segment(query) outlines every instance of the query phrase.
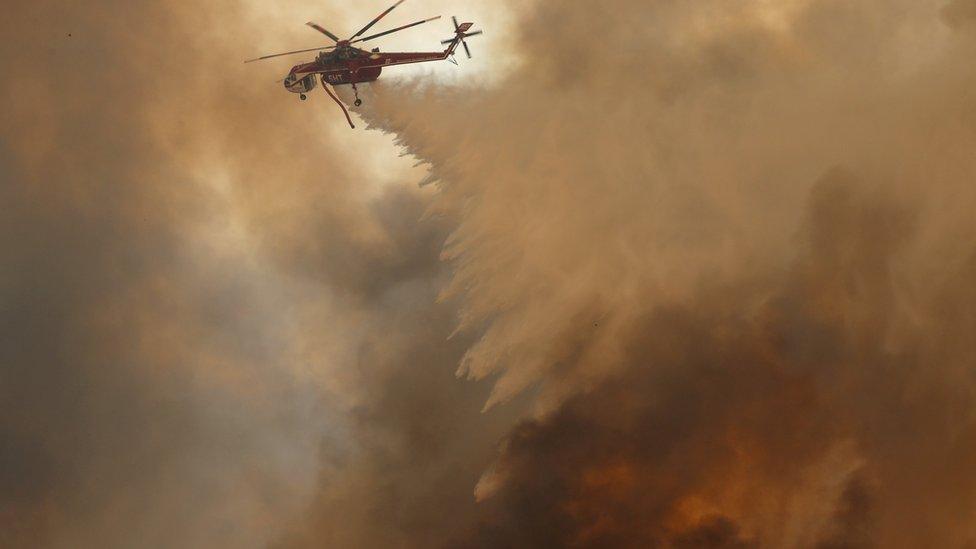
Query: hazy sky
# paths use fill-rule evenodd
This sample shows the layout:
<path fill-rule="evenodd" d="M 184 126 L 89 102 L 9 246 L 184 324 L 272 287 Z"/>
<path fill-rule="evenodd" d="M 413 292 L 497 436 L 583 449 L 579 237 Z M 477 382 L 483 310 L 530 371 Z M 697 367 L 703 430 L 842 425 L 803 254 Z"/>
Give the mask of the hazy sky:
<path fill-rule="evenodd" d="M 377 3 L 97 1 L 82 5 L 42 0 L 12 7 L 0 24 L 2 118 L 0 148 L 0 547 L 378 547 L 968 547 L 976 543 L 976 186 L 976 0 L 730 0 L 486 1 L 409 0 L 377 29 L 442 14 L 446 18 L 380 41 L 384 51 L 435 49 L 451 32 L 450 15 L 476 23 L 473 60 L 389 69 L 363 92 L 354 132 L 321 89 L 302 102 L 276 84 L 303 56 L 245 65 L 243 59 L 322 43 L 306 20 L 348 36 L 387 6 Z"/>

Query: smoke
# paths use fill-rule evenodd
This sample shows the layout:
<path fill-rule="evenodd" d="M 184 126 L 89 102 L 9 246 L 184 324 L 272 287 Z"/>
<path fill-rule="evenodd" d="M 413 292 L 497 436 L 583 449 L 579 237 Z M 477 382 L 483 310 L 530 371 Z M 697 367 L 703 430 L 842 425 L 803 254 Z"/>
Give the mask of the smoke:
<path fill-rule="evenodd" d="M 972 487 L 973 427 L 959 411 L 972 405 L 971 386 L 960 384 L 958 368 L 973 361 L 972 347 L 957 348 L 948 356 L 932 347 L 933 340 L 954 341 L 973 326 L 953 321 L 901 330 L 894 264 L 913 229 L 912 216 L 875 193 L 864 192 L 857 180 L 836 173 L 817 183 L 801 233 L 804 248 L 786 276 L 706 289 L 694 304 L 662 306 L 635 322 L 624 340 L 626 368 L 621 375 L 569 400 L 544 419 L 528 421 L 510 435 L 491 479 L 494 490 L 485 505 L 492 512 L 476 538 L 482 546 L 707 546 L 857 547 L 864 546 L 962 546 L 971 540 Z M 953 273 L 937 290 L 943 297 L 919 312 L 931 318 L 948 302 L 961 309 L 972 308 L 971 265 Z M 924 511 L 916 505 L 920 494 L 928 502 Z M 929 464 L 952 463 L 951 471 Z"/>
<path fill-rule="evenodd" d="M 276 276 L 254 266 L 240 249 L 226 243 L 234 233 L 221 192 L 198 176 L 202 165 L 190 166 L 174 153 L 178 139 L 161 129 L 161 119 L 203 135 L 212 129 L 191 122 L 201 109 L 183 111 L 174 97 L 200 82 L 194 78 L 194 40 L 181 15 L 152 3 L 67 7 L 58 2 L 39 2 L 15 8 L 3 25 L 4 81 L 0 90 L 8 113 L 0 135 L 3 270 L 0 276 L 0 365 L 0 545 L 7 547 L 186 547 L 259 545 L 270 537 L 281 520 L 301 507 L 305 485 L 314 478 L 321 420 L 306 417 L 306 408 L 318 408 L 320 398 L 303 389 L 299 379 L 281 370 L 290 345 L 281 325 L 288 321 Z M 208 94 L 192 96 L 203 105 Z"/>
<path fill-rule="evenodd" d="M 521 63 L 506 82 L 490 89 L 444 89 L 421 85 L 376 84 L 361 115 L 429 165 L 439 193 L 434 209 L 460 219 L 444 251 L 454 273 L 442 297 L 462 300 L 460 331 L 480 337 L 467 351 L 458 374 L 494 382 L 488 413 L 531 388 L 538 390 L 535 412 L 507 437 L 497 460 L 478 484 L 479 525 L 455 541 L 462 546 L 774 546 L 961 546 L 972 542 L 973 380 L 975 349 L 965 335 L 973 330 L 973 207 L 974 134 L 972 2 L 795 2 L 790 4 L 620 1 L 599 4 L 537 2 L 514 36 Z"/>
<path fill-rule="evenodd" d="M 505 310 L 469 356 L 464 370 L 479 379 L 502 371 L 493 404 L 545 377 L 568 350 L 558 348 L 578 330 L 578 312 L 594 306 L 587 321 L 628 311 L 630 303 L 689 294 L 703 276 L 731 276 L 762 261 L 779 268 L 790 257 L 792 233 L 811 184 L 834 165 L 856 165 L 886 178 L 905 158 L 887 164 L 878 155 L 912 148 L 902 133 L 965 110 L 960 98 L 928 78 L 949 79 L 963 63 L 921 58 L 913 41 L 918 35 L 939 37 L 938 12 L 909 7 L 901 11 L 930 15 L 916 26 L 894 7 L 817 2 L 805 5 L 790 22 L 790 31 L 765 26 L 755 7 L 663 2 L 632 4 L 626 2 L 603 8 L 562 8 L 559 22 L 549 21 L 546 6 L 538 7 L 519 34 L 524 66 L 509 82 L 487 94 L 422 89 L 407 101 L 401 88 L 377 95 L 374 123 L 397 134 L 410 151 L 431 162 L 435 176 L 445 181 L 440 207 L 462 212 L 463 220 L 446 253 L 457 260 L 455 283 L 447 293 L 465 292 L 466 326 Z M 876 20 L 892 21 L 872 39 L 859 40 Z M 630 320 L 609 318 L 600 332 L 609 333 Z M 907 174 L 892 174 L 892 188 L 902 186 Z M 601 47 L 590 47 L 583 36 L 601 36 Z M 575 373 L 586 377 L 601 365 L 588 365 Z M 925 92 L 940 95 L 939 102 L 918 100 Z M 953 128 L 946 127 L 944 139 L 954 139 Z"/>
<path fill-rule="evenodd" d="M 349 142 L 322 135 L 326 115 L 283 100 L 278 71 L 257 73 L 239 62 L 276 31 L 242 5 L 176 6 L 154 2 L 65 6 L 60 2 L 38 2 L 16 8 L 2 26 L 5 74 L 0 91 L 8 110 L 0 136 L 0 200 L 5 208 L 0 220 L 0 411 L 0 545 L 11 547 L 264 547 L 278 539 L 313 499 L 320 469 L 354 445 L 355 412 L 387 381 L 383 369 L 408 340 L 381 337 L 379 330 L 402 329 L 417 305 L 434 307 L 428 287 L 439 279 L 437 252 L 447 232 L 434 222 L 421 223 L 423 196 L 408 169 L 390 162 L 374 167 L 372 151 L 349 154 Z M 404 335 L 443 342 L 448 334 L 425 333 L 426 315 L 416 314 Z M 491 456 L 487 438 L 478 466 L 470 470 L 469 486 Z M 393 182 L 361 173 L 394 166 Z M 429 314 L 435 319 L 452 316 L 442 307 Z"/>
<path fill-rule="evenodd" d="M 253 53 L 278 50 L 307 16 L 347 29 L 366 18 L 360 12 L 350 21 L 331 10 L 283 14 L 266 6 L 222 2 L 203 7 L 145 2 L 122 6 L 107 1 L 77 8 L 43 1 L 16 9 L 2 26 L 5 73 L 0 92 L 9 110 L 0 134 L 0 195 L 6 211 L 0 222 L 0 332 L 3 340 L 0 379 L 0 545 L 7 547 L 262 547 L 290 541 L 374 547 L 403 538 L 441 540 L 452 527 L 462 529 L 477 508 L 470 492 L 516 414 L 482 416 L 486 387 L 458 382 L 451 376 L 470 338 L 447 339 L 455 327 L 456 305 L 435 299 L 448 271 L 438 257 L 451 221 L 423 215 L 432 195 L 415 184 L 423 175 L 382 136 L 330 130 L 335 114 L 328 102 L 301 104 L 274 84 L 284 69 L 240 64 Z M 443 512 L 438 517 L 413 502 L 418 492 Z"/>
<path fill-rule="evenodd" d="M 612 1 L 600 3 L 537 1 L 530 5 L 498 4 L 485 21 L 514 21 L 513 27 L 470 40 L 476 56 L 489 59 L 490 78 L 452 84 L 387 79 L 362 89 L 360 116 L 381 133 L 348 133 L 324 95 L 302 106 L 273 85 L 280 72 L 239 64 L 251 54 L 282 50 L 298 15 L 350 29 L 363 18 L 330 10 L 225 2 L 201 6 L 100 2 L 76 8 L 49 1 L 20 6 L 0 25 L 5 72 L 0 91 L 8 111 L 0 132 L 0 338 L 0 545 L 7 547 L 495 547 L 579 546 L 768 547 L 952 547 L 974 542 L 974 358 L 976 250 L 972 244 L 976 131 L 974 5 L 972 0 Z M 425 166 L 394 157 L 389 136 Z"/>

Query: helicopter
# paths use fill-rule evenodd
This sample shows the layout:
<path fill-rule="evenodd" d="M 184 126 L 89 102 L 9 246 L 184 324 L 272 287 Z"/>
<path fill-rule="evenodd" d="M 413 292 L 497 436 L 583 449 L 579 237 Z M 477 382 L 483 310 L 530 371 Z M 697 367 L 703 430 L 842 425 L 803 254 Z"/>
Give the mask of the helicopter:
<path fill-rule="evenodd" d="M 363 105 L 358 93 L 357 84 L 374 81 L 378 79 L 384 67 L 408 64 L 447 60 L 457 64 L 454 58 L 455 50 L 461 44 L 470 60 L 472 52 L 464 39 L 482 34 L 482 30 L 470 31 L 474 24 L 469 22 L 459 23 L 457 17 L 452 17 L 455 36 L 440 43 L 448 46 L 444 51 L 424 52 L 381 53 L 378 47 L 368 51 L 352 45 L 370 41 L 393 33 L 440 19 L 440 16 L 429 18 L 375 34 L 363 37 L 368 30 L 406 0 L 398 0 L 394 5 L 384 11 L 351 37 L 344 40 L 318 24 L 310 22 L 306 25 L 323 34 L 336 43 L 332 45 L 269 55 L 243 61 L 247 63 L 308 52 L 319 52 L 315 60 L 294 66 L 281 82 L 288 92 L 299 94 L 301 101 L 307 100 L 307 93 L 316 87 L 318 76 L 323 88 L 342 110 L 351 128 L 356 129 L 347 109 L 329 86 L 351 85 L 355 96 L 355 106 Z"/>

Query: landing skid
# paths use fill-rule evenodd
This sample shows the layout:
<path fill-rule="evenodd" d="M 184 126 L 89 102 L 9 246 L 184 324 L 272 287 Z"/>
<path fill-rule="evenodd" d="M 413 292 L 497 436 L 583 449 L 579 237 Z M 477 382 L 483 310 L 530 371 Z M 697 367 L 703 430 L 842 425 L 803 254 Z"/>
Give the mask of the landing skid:
<path fill-rule="evenodd" d="M 322 86 L 323 88 L 342 110 L 346 118 L 352 129 L 356 129 L 347 110 L 343 103 L 340 100 L 333 92 L 323 76 L 321 80 L 322 80 Z"/>

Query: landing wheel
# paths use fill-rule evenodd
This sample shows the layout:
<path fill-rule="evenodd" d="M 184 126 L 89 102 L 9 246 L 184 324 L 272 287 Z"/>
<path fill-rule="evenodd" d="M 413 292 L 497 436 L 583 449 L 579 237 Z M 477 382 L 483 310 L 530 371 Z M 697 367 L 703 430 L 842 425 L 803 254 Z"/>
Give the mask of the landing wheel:
<path fill-rule="evenodd" d="M 301 94 L 300 96 L 300 100 L 303 101 L 304 101 L 308 98 L 307 97 L 305 94 Z"/>
<path fill-rule="evenodd" d="M 358 107 L 362 105 L 362 103 L 363 103 L 361 99 L 356 99 L 354 103 L 354 105 Z"/>

